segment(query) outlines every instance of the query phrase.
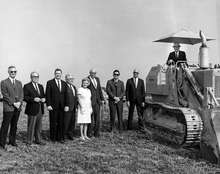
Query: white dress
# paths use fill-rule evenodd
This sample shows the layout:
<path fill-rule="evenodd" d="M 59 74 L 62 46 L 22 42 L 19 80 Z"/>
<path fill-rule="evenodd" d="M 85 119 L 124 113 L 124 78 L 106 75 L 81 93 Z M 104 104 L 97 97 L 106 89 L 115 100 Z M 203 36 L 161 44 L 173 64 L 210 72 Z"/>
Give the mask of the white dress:
<path fill-rule="evenodd" d="M 80 87 L 77 92 L 79 105 L 78 108 L 78 117 L 77 122 L 78 124 L 85 123 L 91 123 L 92 106 L 91 103 L 91 94 L 90 89 L 86 88 Z"/>

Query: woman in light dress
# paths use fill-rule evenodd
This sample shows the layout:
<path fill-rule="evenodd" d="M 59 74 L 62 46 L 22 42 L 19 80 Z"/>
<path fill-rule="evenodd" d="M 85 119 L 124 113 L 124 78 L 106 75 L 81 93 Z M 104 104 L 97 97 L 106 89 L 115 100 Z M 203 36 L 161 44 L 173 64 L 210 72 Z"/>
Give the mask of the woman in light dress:
<path fill-rule="evenodd" d="M 91 94 L 90 89 L 87 88 L 90 83 L 90 80 L 88 78 L 84 78 L 83 80 L 82 78 L 82 84 L 80 88 L 79 88 L 77 93 L 79 105 L 78 106 L 78 118 L 77 123 L 80 124 L 80 130 L 81 138 L 82 140 L 89 139 L 87 135 L 87 128 L 89 123 L 90 125 L 91 121 L 92 108 L 91 101 Z"/>

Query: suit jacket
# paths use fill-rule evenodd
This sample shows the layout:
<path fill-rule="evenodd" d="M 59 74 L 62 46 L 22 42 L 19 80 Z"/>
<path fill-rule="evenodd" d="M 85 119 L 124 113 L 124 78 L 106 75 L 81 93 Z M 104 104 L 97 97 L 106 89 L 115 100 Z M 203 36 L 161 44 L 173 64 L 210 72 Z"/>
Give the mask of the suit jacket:
<path fill-rule="evenodd" d="M 47 81 L 46 90 L 46 102 L 47 106 L 52 106 L 53 110 L 57 110 L 64 109 L 64 107 L 69 105 L 67 94 L 67 84 L 62 79 L 61 82 L 61 92 L 59 89 L 56 83 L 55 79 L 54 79 Z"/>
<path fill-rule="evenodd" d="M 119 80 L 118 81 L 116 84 L 114 81 L 114 79 L 110 79 L 112 80 L 108 80 L 106 87 L 106 91 L 109 97 L 110 102 L 111 101 L 114 101 L 114 97 L 119 97 L 122 101 L 125 94 L 124 85 L 123 81 Z"/>
<path fill-rule="evenodd" d="M 9 78 L 6 79 L 2 81 L 1 82 L 1 90 L 3 98 L 3 111 L 6 112 L 13 112 L 15 108 L 13 105 L 13 103 L 17 102 L 21 102 L 22 104 L 23 98 L 23 92 L 22 83 L 20 81 L 16 80 L 15 79 L 15 84 L 14 86 Z"/>
<path fill-rule="evenodd" d="M 67 96 L 68 100 L 67 98 L 69 105 L 68 104 L 69 108 L 69 111 L 74 111 L 72 110 L 76 109 L 78 103 L 77 96 L 77 90 L 75 86 L 73 84 L 73 87 L 75 91 L 75 95 L 74 95 L 72 90 L 67 83 Z"/>
<path fill-rule="evenodd" d="M 176 64 L 177 62 L 178 61 L 187 61 L 185 52 L 183 51 L 179 51 L 179 54 L 177 58 L 175 52 L 176 51 L 172 52 L 169 54 L 168 60 L 167 58 L 167 65 L 169 61 L 169 60 L 173 60 Z"/>
<path fill-rule="evenodd" d="M 34 116 L 38 114 L 39 113 L 40 105 L 41 107 L 41 111 L 43 115 L 44 113 L 44 103 L 40 102 L 39 104 L 39 102 L 35 102 L 34 99 L 35 97 L 44 98 L 45 96 L 43 86 L 40 84 L 38 84 L 38 86 L 40 94 L 38 94 L 38 93 L 34 87 L 32 83 L 32 82 L 25 84 L 23 89 L 24 93 L 24 100 L 27 104 L 26 103 L 25 114 Z"/>
<path fill-rule="evenodd" d="M 132 102 L 136 102 L 136 101 L 140 104 L 145 101 L 145 92 L 144 81 L 142 79 L 138 78 L 137 89 L 135 86 L 134 80 L 135 79 L 131 78 L 127 80 L 126 87 L 126 100 Z"/>
<path fill-rule="evenodd" d="M 99 78 L 97 77 L 95 77 L 97 84 L 97 85 L 96 89 L 92 82 L 90 78 L 91 77 L 88 77 L 90 81 L 90 85 L 87 87 L 90 89 L 91 93 L 91 99 L 92 105 L 95 105 L 96 103 L 101 104 L 101 101 L 105 99 L 104 98 L 103 96 L 101 87 Z"/>

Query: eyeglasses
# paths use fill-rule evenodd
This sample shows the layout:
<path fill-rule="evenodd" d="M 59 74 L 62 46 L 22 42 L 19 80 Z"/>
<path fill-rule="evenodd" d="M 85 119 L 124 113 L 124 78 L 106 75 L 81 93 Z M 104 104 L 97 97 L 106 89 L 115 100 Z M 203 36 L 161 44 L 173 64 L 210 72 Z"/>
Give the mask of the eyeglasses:
<path fill-rule="evenodd" d="M 32 78 L 39 78 L 39 76 L 32 76 Z"/>
<path fill-rule="evenodd" d="M 10 71 L 10 73 L 17 73 L 17 71 Z"/>
<path fill-rule="evenodd" d="M 121 74 L 114 74 L 114 76 L 119 76 Z"/>

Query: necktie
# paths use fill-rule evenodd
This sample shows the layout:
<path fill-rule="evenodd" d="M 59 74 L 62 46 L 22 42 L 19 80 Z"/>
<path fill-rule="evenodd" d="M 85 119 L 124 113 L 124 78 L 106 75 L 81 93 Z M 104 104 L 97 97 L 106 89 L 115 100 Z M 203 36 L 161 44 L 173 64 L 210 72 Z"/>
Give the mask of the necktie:
<path fill-rule="evenodd" d="M 61 87 L 60 80 L 58 80 L 58 87 L 61 93 Z"/>
<path fill-rule="evenodd" d="M 40 95 L 40 93 L 37 83 L 33 83 L 35 84 L 35 88 L 39 95 Z"/>
<path fill-rule="evenodd" d="M 14 91 L 16 88 L 15 83 L 15 79 L 12 79 L 12 83 Z"/>
<path fill-rule="evenodd" d="M 178 57 L 178 52 L 175 52 L 177 59 Z"/>
<path fill-rule="evenodd" d="M 95 79 L 93 79 L 94 81 L 95 88 L 97 88 L 97 84 Z"/>
<path fill-rule="evenodd" d="M 137 89 L 137 78 L 134 78 L 135 89 L 136 87 Z"/>
<path fill-rule="evenodd" d="M 70 87 L 72 91 L 74 96 L 75 96 L 75 91 L 73 86 L 71 85 L 68 86 Z"/>
<path fill-rule="evenodd" d="M 97 86 L 95 78 L 91 79 L 93 80 L 93 84 L 96 89 L 97 87 Z"/>

